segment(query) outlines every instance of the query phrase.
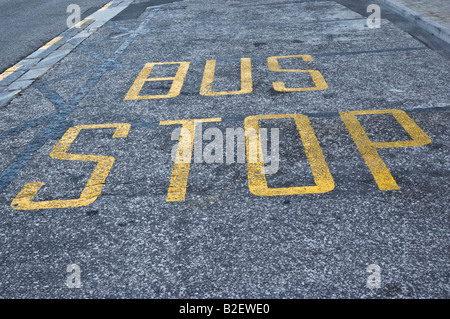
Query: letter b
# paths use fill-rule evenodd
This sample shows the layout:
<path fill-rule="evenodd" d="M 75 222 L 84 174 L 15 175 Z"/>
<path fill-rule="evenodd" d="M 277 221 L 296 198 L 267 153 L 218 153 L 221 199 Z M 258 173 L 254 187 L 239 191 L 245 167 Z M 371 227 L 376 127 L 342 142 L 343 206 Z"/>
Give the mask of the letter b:
<path fill-rule="evenodd" d="M 223 313 L 230 313 L 230 304 L 224 304 Z"/>

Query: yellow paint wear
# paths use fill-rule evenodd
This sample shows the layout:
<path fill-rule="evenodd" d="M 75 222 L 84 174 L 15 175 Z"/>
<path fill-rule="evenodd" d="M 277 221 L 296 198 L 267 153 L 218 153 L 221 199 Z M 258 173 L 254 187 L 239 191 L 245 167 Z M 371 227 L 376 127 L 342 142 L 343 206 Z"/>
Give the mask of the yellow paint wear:
<path fill-rule="evenodd" d="M 251 154 L 255 149 L 250 146 L 250 136 L 246 136 L 246 149 L 247 159 L 248 181 L 249 189 L 254 195 L 263 196 L 270 196 L 291 195 L 304 194 L 325 193 L 334 189 L 335 185 L 321 149 L 313 129 L 307 116 L 299 114 L 277 114 L 275 115 L 266 115 L 250 116 L 245 119 L 245 131 L 256 131 L 258 141 L 256 154 Z M 307 158 L 313 174 L 316 185 L 312 186 L 291 187 L 271 188 L 268 187 L 264 168 L 264 160 L 262 157 L 259 120 L 278 119 L 285 119 L 290 118 L 294 119 L 304 147 Z"/>
<path fill-rule="evenodd" d="M 171 176 L 170 184 L 166 200 L 167 202 L 184 201 L 185 197 L 188 178 L 189 174 L 196 127 L 198 123 L 215 122 L 220 122 L 222 118 L 209 118 L 207 119 L 193 119 L 169 121 L 161 121 L 159 125 L 182 125 L 177 150 L 175 161 Z"/>
<path fill-rule="evenodd" d="M 428 136 L 404 111 L 391 109 L 385 110 L 376 110 L 354 111 L 340 112 L 341 119 L 343 120 L 366 164 L 369 168 L 380 190 L 399 190 L 400 188 L 395 181 L 388 168 L 379 155 L 376 149 L 383 148 L 410 147 L 415 146 L 422 146 L 431 143 L 431 140 Z M 359 115 L 372 115 L 375 114 L 392 114 L 395 118 L 408 133 L 413 140 L 388 142 L 372 142 L 369 138 L 356 116 Z"/>
<path fill-rule="evenodd" d="M 113 124 L 84 125 L 72 127 L 68 130 L 50 153 L 50 157 L 61 160 L 82 161 L 97 162 L 95 169 L 82 192 L 80 198 L 76 199 L 62 200 L 40 201 L 33 202 L 33 200 L 37 193 L 44 184 L 43 182 L 27 183 L 21 191 L 11 203 L 11 207 L 18 210 L 28 210 L 49 209 L 87 206 L 95 201 L 101 193 L 106 179 L 116 158 L 107 156 L 93 155 L 71 154 L 67 152 L 73 142 L 74 142 L 81 130 L 90 129 L 117 128 L 112 138 L 124 138 L 128 135 L 131 125 L 127 123 L 117 123 Z"/>

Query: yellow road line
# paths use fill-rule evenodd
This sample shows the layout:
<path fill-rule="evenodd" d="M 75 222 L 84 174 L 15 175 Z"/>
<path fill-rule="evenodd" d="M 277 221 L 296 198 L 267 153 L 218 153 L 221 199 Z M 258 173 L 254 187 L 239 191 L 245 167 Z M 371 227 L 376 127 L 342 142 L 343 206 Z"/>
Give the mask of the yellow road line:
<path fill-rule="evenodd" d="M 78 28 L 80 27 L 85 23 L 90 20 L 95 20 L 92 18 L 85 18 L 85 19 L 81 21 L 74 25 L 74 27 Z"/>
<path fill-rule="evenodd" d="M 49 48 L 53 45 L 55 44 L 63 38 L 64 37 L 56 37 L 50 41 L 46 44 L 37 50 L 45 50 Z"/>
<path fill-rule="evenodd" d="M 112 5 L 112 2 L 111 2 L 109 3 L 108 3 L 105 5 L 100 9 L 97 11 L 104 11 L 105 10 Z"/>
<path fill-rule="evenodd" d="M 1 74 L 0 75 L 0 81 L 4 80 L 7 77 L 12 74 L 16 71 L 22 67 L 22 65 L 14 65 Z"/>

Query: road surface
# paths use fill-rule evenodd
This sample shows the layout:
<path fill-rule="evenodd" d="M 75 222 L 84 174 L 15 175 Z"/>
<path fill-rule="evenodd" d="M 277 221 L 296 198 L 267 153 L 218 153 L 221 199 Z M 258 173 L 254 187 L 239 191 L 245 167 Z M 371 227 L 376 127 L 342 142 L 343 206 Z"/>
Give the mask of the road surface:
<path fill-rule="evenodd" d="M 301 1 L 279 0 L 223 1 L 187 0 L 157 5 L 148 1 L 136 1 L 110 20 L 0 110 L 0 296 L 6 298 L 442 298 L 448 298 L 449 116 L 449 59 L 384 18 L 379 29 L 367 27 L 367 15 L 342 1 Z M 66 267 L 75 264 L 79 266 L 81 288 L 70 289 L 72 270 Z M 267 155 L 272 161 L 263 165 L 260 153 L 264 131 L 268 137 Z M 247 131 L 247 138 L 233 136 Z M 256 149 L 250 149 L 256 135 Z M 60 9 L 48 2 L 52 10 Z"/>

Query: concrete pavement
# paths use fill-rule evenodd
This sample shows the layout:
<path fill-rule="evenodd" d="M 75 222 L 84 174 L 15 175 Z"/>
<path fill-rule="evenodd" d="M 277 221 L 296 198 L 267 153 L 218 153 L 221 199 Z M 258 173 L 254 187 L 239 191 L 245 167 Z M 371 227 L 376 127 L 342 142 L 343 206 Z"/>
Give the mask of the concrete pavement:
<path fill-rule="evenodd" d="M 450 44 L 450 2 L 443 0 L 384 0 L 384 4 L 408 19 L 413 23 L 417 24 L 429 32 L 434 36 L 441 39 Z"/>

